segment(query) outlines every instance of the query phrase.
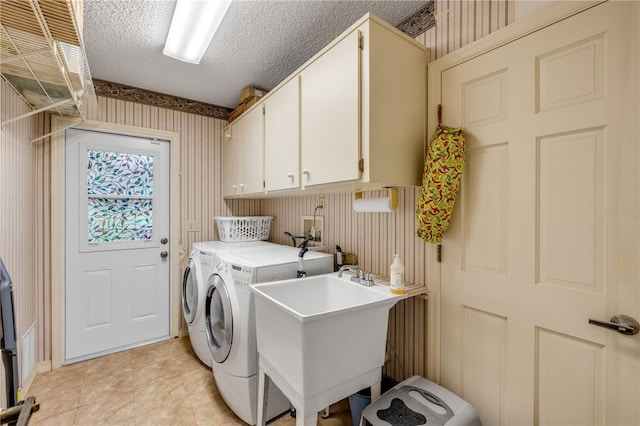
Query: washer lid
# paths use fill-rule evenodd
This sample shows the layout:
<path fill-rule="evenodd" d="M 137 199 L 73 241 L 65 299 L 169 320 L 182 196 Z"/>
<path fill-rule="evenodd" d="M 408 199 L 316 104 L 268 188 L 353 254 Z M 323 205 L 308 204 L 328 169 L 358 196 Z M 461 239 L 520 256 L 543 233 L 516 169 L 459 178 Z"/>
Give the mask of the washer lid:
<path fill-rule="evenodd" d="M 233 334 L 233 313 L 226 284 L 219 274 L 212 274 L 209 278 L 207 284 L 207 296 L 205 304 L 205 329 L 209 346 L 210 352 L 214 361 L 218 363 L 223 363 L 227 358 L 231 350 Z"/>
<path fill-rule="evenodd" d="M 197 242 L 192 244 L 192 250 L 196 250 L 200 252 L 208 252 L 213 253 L 222 251 L 237 250 L 244 250 L 263 247 L 277 246 L 277 244 L 264 241 L 238 242 L 207 241 Z"/>
<path fill-rule="evenodd" d="M 242 265 L 254 268 L 291 263 L 297 263 L 300 249 L 290 246 L 274 245 L 269 247 L 260 247 L 249 250 L 232 250 L 219 253 L 220 259 L 236 264 Z M 332 257 L 332 254 L 314 251 L 308 251 L 304 257 L 305 262 L 321 258 Z"/>

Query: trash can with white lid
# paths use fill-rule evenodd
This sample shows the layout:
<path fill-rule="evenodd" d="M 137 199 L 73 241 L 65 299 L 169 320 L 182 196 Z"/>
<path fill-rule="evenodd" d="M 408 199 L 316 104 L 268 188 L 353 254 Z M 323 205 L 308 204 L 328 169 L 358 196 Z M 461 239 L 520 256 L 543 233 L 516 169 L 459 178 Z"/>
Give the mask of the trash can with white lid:
<path fill-rule="evenodd" d="M 435 426 L 444 425 L 481 426 L 481 422 L 474 407 L 450 391 L 420 376 L 416 375 L 400 383 L 385 393 L 378 399 L 364 409 L 359 426 L 416 426 L 420 425 Z"/>

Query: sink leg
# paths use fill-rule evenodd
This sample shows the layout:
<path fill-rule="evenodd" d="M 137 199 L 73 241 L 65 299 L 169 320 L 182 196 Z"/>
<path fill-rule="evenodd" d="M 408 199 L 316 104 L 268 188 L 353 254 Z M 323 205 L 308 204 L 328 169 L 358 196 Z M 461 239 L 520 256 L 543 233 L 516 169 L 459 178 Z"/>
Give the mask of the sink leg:
<path fill-rule="evenodd" d="M 376 400 L 380 397 L 381 393 L 381 382 L 377 382 L 377 383 L 371 385 L 371 394 L 372 402 Z"/>
<path fill-rule="evenodd" d="M 318 413 L 315 411 L 309 412 L 302 409 L 297 409 L 296 422 L 296 426 L 317 426 L 317 421 Z"/>
<path fill-rule="evenodd" d="M 266 426 L 266 413 L 267 399 L 269 384 L 270 379 L 269 378 L 261 367 L 259 367 L 258 374 L 258 403 L 257 422 L 257 426 Z"/>

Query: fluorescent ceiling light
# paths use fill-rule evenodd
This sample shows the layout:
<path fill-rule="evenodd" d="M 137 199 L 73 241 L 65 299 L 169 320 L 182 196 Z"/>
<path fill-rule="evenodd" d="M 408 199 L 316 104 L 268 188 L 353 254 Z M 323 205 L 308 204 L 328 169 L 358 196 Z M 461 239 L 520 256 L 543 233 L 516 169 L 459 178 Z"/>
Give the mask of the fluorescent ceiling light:
<path fill-rule="evenodd" d="M 163 54 L 187 63 L 199 64 L 232 0 L 177 0 L 174 13 L 164 49 Z"/>

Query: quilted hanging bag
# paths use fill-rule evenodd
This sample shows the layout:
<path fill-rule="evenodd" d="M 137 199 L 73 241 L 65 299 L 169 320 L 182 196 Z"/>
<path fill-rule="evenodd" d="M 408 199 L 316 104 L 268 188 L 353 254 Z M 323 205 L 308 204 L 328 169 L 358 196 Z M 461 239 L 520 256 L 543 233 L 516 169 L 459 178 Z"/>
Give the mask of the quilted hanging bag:
<path fill-rule="evenodd" d="M 423 184 L 416 205 L 417 235 L 428 243 L 438 243 L 442 241 L 442 236 L 449 224 L 464 167 L 465 153 L 465 129 L 449 127 L 439 124 L 429 144 L 423 177 Z"/>

